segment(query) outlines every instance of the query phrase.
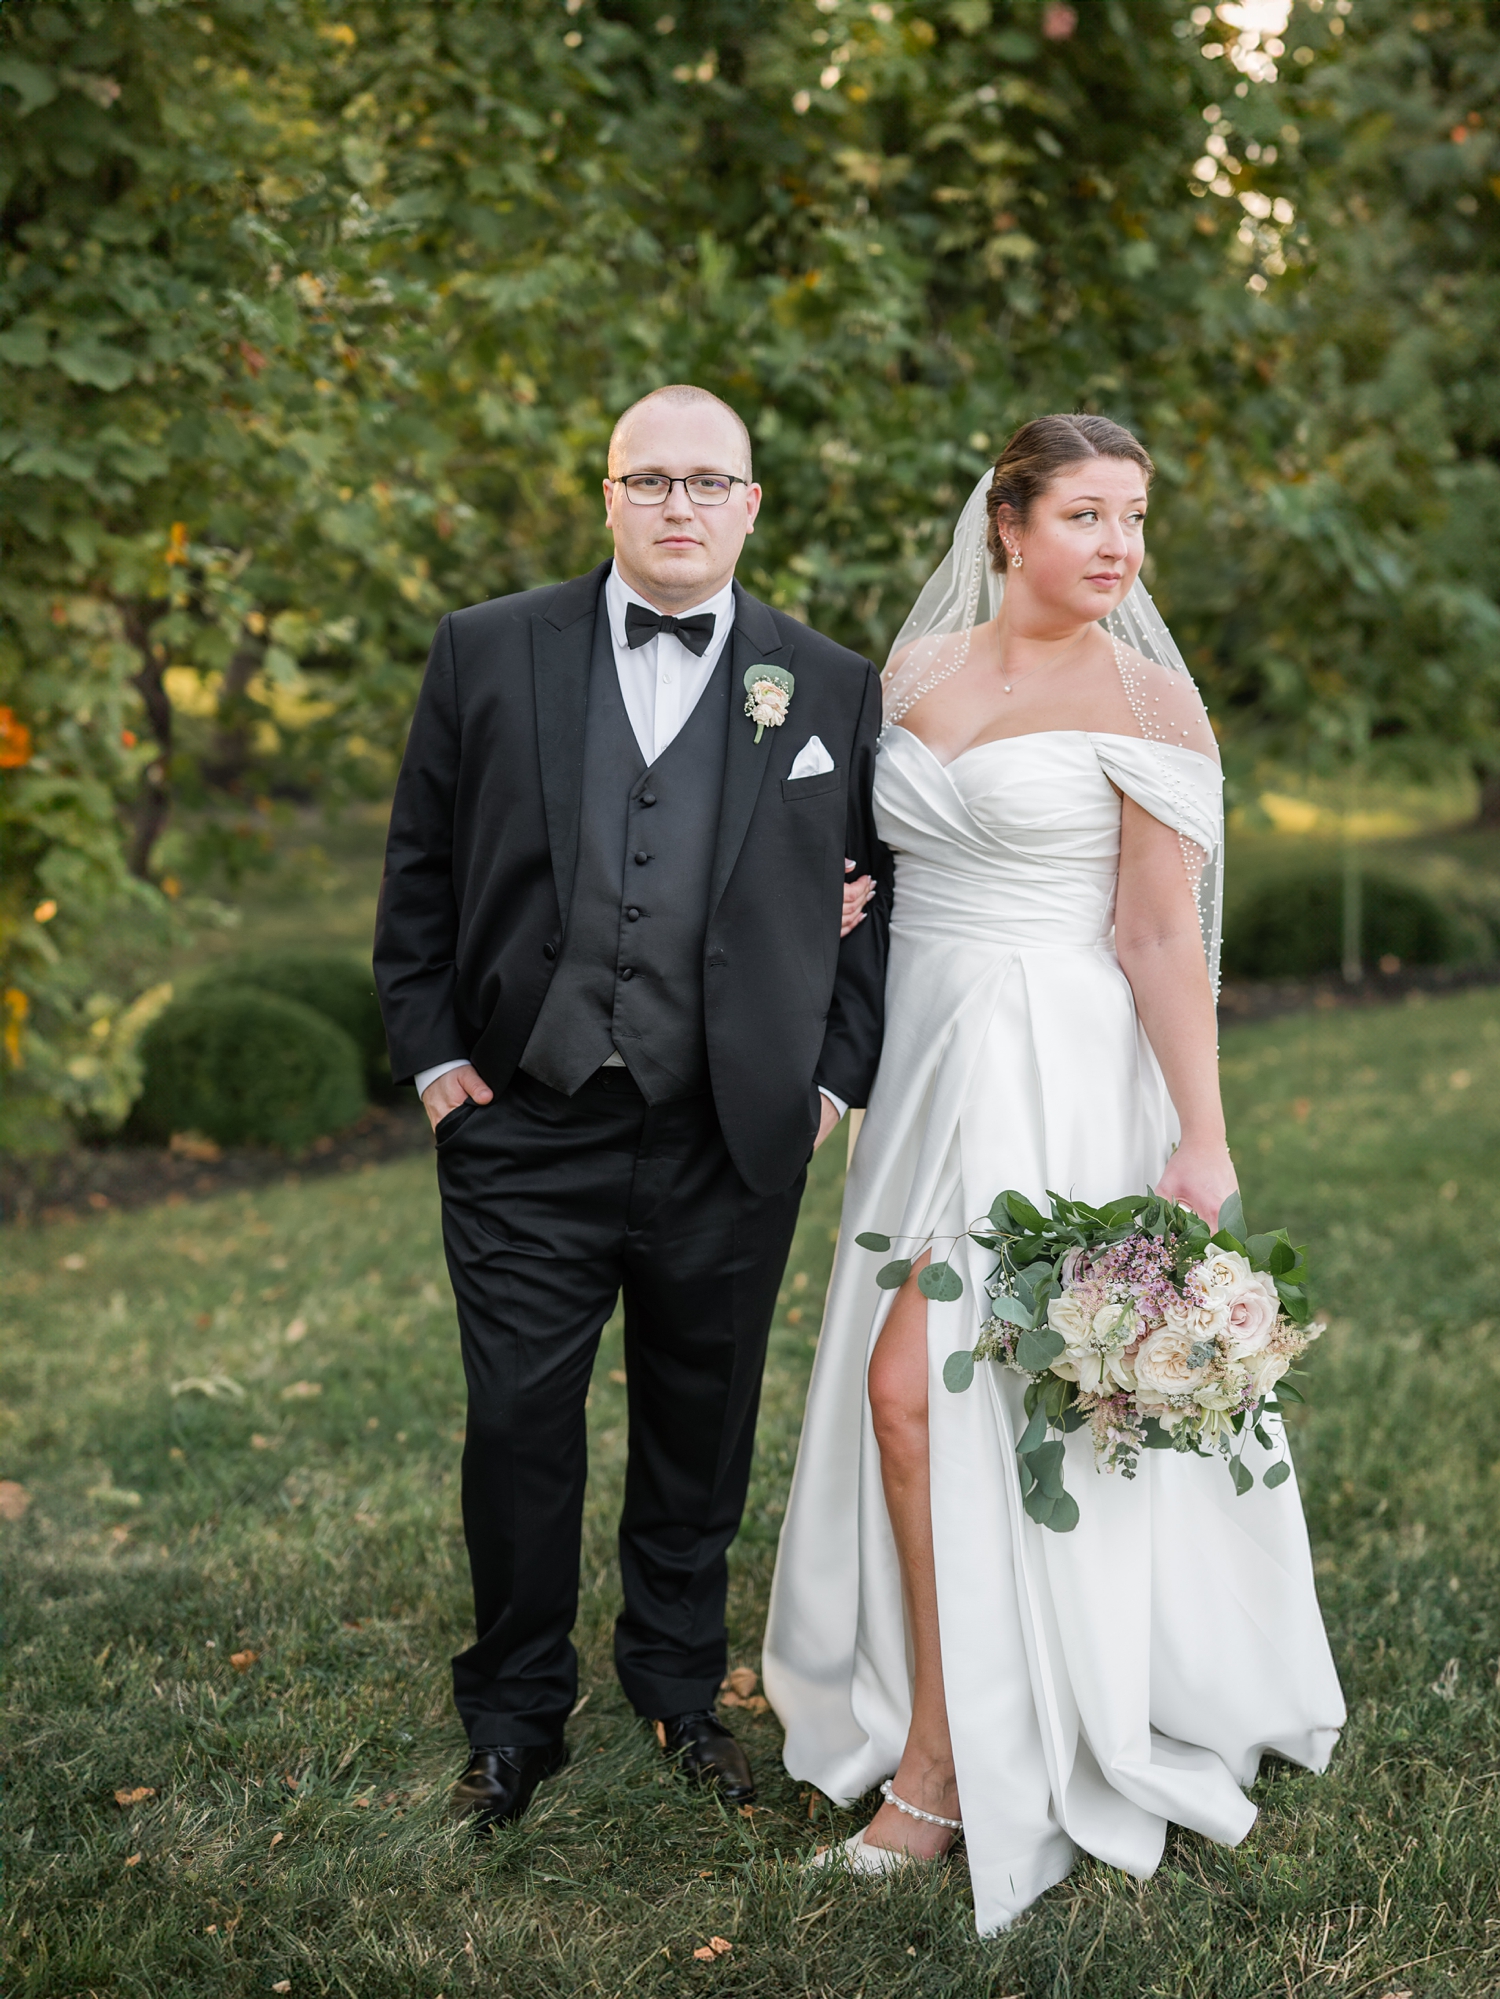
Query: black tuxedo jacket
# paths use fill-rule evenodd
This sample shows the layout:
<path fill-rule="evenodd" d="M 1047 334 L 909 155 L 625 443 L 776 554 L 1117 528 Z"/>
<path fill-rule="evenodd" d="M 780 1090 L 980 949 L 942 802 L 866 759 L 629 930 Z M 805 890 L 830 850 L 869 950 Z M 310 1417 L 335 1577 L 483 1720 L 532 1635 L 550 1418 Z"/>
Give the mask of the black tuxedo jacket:
<path fill-rule="evenodd" d="M 729 734 L 705 939 L 704 998 L 712 1091 L 730 1155 L 750 1188 L 768 1194 L 789 1186 L 809 1158 L 820 1118 L 819 1084 L 854 1106 L 865 1104 L 880 1052 L 892 866 L 873 829 L 872 789 L 880 710 L 879 679 L 870 663 L 735 587 Z M 584 577 L 449 613 L 436 634 L 394 798 L 373 957 L 395 1080 L 464 1054 L 498 1094 L 511 1080 L 554 972 L 566 927 L 577 852 L 586 702 L 595 615 L 603 615 L 604 565 Z M 754 743 L 755 726 L 743 713 L 743 673 L 752 664 L 780 665 L 796 678 L 788 719 Z M 839 941 L 845 855 L 879 884 L 865 922 Z M 788 773 L 798 750 L 816 733 L 835 762 L 834 771 L 793 780 Z"/>

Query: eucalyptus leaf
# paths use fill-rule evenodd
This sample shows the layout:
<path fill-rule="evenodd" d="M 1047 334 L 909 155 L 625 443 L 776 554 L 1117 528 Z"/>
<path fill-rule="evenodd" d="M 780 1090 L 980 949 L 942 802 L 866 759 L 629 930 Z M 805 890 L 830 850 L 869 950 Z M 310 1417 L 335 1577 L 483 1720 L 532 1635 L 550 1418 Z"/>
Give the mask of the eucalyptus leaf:
<path fill-rule="evenodd" d="M 1034 1324 L 1034 1314 L 1028 1311 L 1014 1299 L 1002 1295 L 991 1300 L 991 1312 L 994 1317 L 1014 1326 L 1029 1330 Z"/>
<path fill-rule="evenodd" d="M 1274 1489 L 1284 1483 L 1291 1476 L 1291 1465 L 1285 1458 L 1275 1463 L 1264 1472 L 1262 1481 L 1265 1487 Z"/>
<path fill-rule="evenodd" d="M 948 1355 L 943 1368 L 943 1378 L 946 1389 L 954 1393 L 964 1393 L 972 1383 L 975 1370 L 974 1356 L 972 1350 L 956 1350 Z"/>
<path fill-rule="evenodd" d="M 896 1259 L 885 1265 L 877 1272 L 875 1281 L 880 1288 L 896 1290 L 911 1276 L 912 1258 Z"/>
<path fill-rule="evenodd" d="M 1053 1531 L 1063 1533 L 1070 1532 L 1078 1525 L 1079 1511 L 1076 1500 L 1064 1490 L 1054 1501 L 1051 1513 L 1045 1524 Z"/>
<path fill-rule="evenodd" d="M 1029 1454 L 1027 1464 L 1044 1492 L 1051 1497 L 1058 1497 L 1063 1489 L 1064 1443 L 1060 1440 L 1051 1440 Z"/>
<path fill-rule="evenodd" d="M 930 1299 L 939 1302 L 953 1302 L 962 1297 L 964 1288 L 962 1278 L 948 1261 L 934 1261 L 924 1267 L 918 1278 L 918 1286 L 921 1293 Z"/>
<path fill-rule="evenodd" d="M 1175 1448 L 1172 1434 L 1154 1417 L 1147 1417 L 1143 1425 L 1145 1449 L 1170 1449 Z"/>
<path fill-rule="evenodd" d="M 1240 1458 L 1232 1458 L 1228 1462 L 1237 1495 L 1243 1496 L 1250 1491 L 1254 1484 L 1254 1475 Z"/>
<path fill-rule="evenodd" d="M 1066 1348 L 1065 1338 L 1044 1326 L 1024 1331 L 1016 1344 L 1016 1364 L 1028 1373 L 1042 1373 Z"/>
<path fill-rule="evenodd" d="M 856 1236 L 855 1240 L 857 1245 L 867 1250 L 878 1252 L 888 1252 L 892 1246 L 892 1239 L 887 1235 L 873 1231 L 865 1231 Z"/>
<path fill-rule="evenodd" d="M 1038 1484 L 1025 1496 L 1023 1502 L 1024 1511 L 1034 1520 L 1044 1526 L 1048 1524 L 1057 1501 L 1056 1497 L 1044 1494 Z"/>
<path fill-rule="evenodd" d="M 1016 1446 L 1018 1456 L 1025 1458 L 1046 1440 L 1047 1424 L 1045 1412 L 1038 1407 L 1031 1413 L 1029 1421 Z"/>

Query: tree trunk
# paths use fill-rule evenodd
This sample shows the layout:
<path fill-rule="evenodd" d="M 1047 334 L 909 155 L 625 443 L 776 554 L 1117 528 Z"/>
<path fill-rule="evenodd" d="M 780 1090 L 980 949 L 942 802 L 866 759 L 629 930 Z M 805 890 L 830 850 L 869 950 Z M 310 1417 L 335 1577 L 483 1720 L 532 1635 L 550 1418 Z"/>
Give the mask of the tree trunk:
<path fill-rule="evenodd" d="M 141 789 L 133 809 L 127 851 L 128 868 L 140 879 L 148 880 L 152 850 L 170 818 L 172 806 L 170 767 L 173 743 L 173 712 L 162 678 L 167 661 L 165 648 L 153 647 L 150 637 L 151 624 L 164 607 L 154 603 L 125 602 L 119 605 L 127 637 L 143 661 L 133 680 L 145 706 L 147 718 L 158 747 L 158 754 L 142 775 Z"/>
<path fill-rule="evenodd" d="M 227 666 L 219 702 L 216 726 L 201 769 L 206 780 L 216 787 L 231 791 L 243 776 L 251 760 L 250 726 L 253 718 L 251 705 L 245 697 L 248 685 L 261 666 L 265 651 L 265 641 L 244 634 Z"/>
<path fill-rule="evenodd" d="M 1491 829 L 1500 829 L 1500 763 L 1482 763 L 1476 761 L 1474 767 L 1480 786 L 1479 804 L 1475 824 L 1480 827 Z"/>

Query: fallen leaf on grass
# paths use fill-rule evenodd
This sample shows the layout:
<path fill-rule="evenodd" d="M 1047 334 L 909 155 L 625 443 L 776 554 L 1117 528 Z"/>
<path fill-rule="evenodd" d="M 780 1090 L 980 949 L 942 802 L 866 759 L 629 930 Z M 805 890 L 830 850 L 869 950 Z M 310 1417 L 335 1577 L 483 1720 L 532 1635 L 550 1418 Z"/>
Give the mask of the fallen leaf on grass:
<path fill-rule="evenodd" d="M 272 1836 L 268 1853 L 273 1851 L 285 1838 L 285 1834 L 279 1831 Z"/>
<path fill-rule="evenodd" d="M 371 1807 L 373 1803 L 373 1799 L 367 1796 L 357 1797 L 351 1800 L 352 1808 L 361 1809 L 367 1809 Z"/>
<path fill-rule="evenodd" d="M 320 1396 L 323 1391 L 322 1383 L 303 1380 L 299 1380 L 284 1387 L 281 1392 L 281 1400 L 305 1399 Z"/>
<path fill-rule="evenodd" d="M 122 1525 L 117 1525 L 110 1530 L 110 1539 L 117 1545 L 122 1545 L 128 1541 L 131 1529 Z"/>
<path fill-rule="evenodd" d="M 218 1374 L 208 1377 L 189 1377 L 171 1385 L 170 1392 L 174 1398 L 186 1393 L 199 1393 L 212 1400 L 226 1395 L 233 1398 L 242 1398 L 245 1392 L 242 1386 L 226 1375 Z"/>
<path fill-rule="evenodd" d="M 30 1496 L 25 1487 L 17 1481 L 3 1480 L 0 1484 L 0 1519 L 16 1521 L 22 1518 L 30 1505 Z"/>
<path fill-rule="evenodd" d="M 819 1805 L 823 1802 L 822 1794 L 815 1790 L 810 1795 L 808 1801 L 808 1817 L 810 1821 L 816 1818 Z"/>
<path fill-rule="evenodd" d="M 204 1163 L 212 1163 L 222 1157 L 222 1147 L 204 1134 L 193 1131 L 184 1131 L 171 1134 L 168 1150 L 176 1156 Z"/>
<path fill-rule="evenodd" d="M 276 1447 L 276 1440 L 260 1433 L 252 1433 L 249 1441 L 251 1450 L 262 1451 L 270 1450 Z"/>
<path fill-rule="evenodd" d="M 117 1789 L 114 1793 L 115 1802 L 122 1807 L 128 1808 L 149 1800 L 155 1797 L 157 1793 L 155 1787 L 137 1786 Z"/>
<path fill-rule="evenodd" d="M 247 1649 L 230 1655 L 230 1665 L 238 1672 L 247 1672 L 258 1660 L 260 1655 L 255 1650 Z"/>
<path fill-rule="evenodd" d="M 291 1990 L 291 1981 L 287 1979 L 273 1983 L 271 1990 L 276 1993 L 289 1993 Z"/>
<path fill-rule="evenodd" d="M 710 1961 L 730 1953 L 733 1947 L 729 1941 L 719 1936 L 713 1936 L 707 1945 L 695 1949 L 693 1953 L 694 1958 L 701 1961 Z"/>
<path fill-rule="evenodd" d="M 665 1750 L 667 1743 L 665 1725 L 659 1720 L 654 1725 L 656 1736 L 660 1747 Z"/>
<path fill-rule="evenodd" d="M 68 1255 L 61 1259 L 61 1267 L 71 1272 L 83 1271 L 86 1267 L 86 1257 L 76 1252 Z"/>
<path fill-rule="evenodd" d="M 616 1385 L 625 1386 L 628 1378 L 626 1372 L 621 1369 L 611 1369 L 609 1373 L 609 1380 Z"/>
<path fill-rule="evenodd" d="M 139 1864 L 143 1857 L 142 1852 L 138 1851 L 136 1853 L 126 1858 L 124 1862 L 124 1867 L 131 1868 Z"/>
<path fill-rule="evenodd" d="M 758 1685 L 758 1675 L 755 1670 L 744 1666 L 731 1670 L 721 1684 L 721 1691 L 729 1691 L 743 1699 L 755 1693 Z"/>
<path fill-rule="evenodd" d="M 116 1487 L 112 1484 L 101 1484 L 87 1490 L 86 1496 L 91 1500 L 102 1503 L 110 1503 L 130 1508 L 136 1508 L 142 1505 L 141 1495 L 137 1492 Z"/>
<path fill-rule="evenodd" d="M 295 1344 L 301 1341 L 306 1335 L 308 1329 L 306 1320 L 300 1316 L 295 1318 L 287 1325 L 284 1335 L 285 1342 L 289 1344 Z"/>

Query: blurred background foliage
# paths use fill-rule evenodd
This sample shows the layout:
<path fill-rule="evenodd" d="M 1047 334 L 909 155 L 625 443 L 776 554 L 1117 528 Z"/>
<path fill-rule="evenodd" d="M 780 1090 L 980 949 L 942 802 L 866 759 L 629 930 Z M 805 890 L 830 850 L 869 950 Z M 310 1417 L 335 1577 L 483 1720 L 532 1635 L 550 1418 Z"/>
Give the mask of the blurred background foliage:
<path fill-rule="evenodd" d="M 1471 772 L 1500 821 L 1500 376 L 1496 340 L 1500 0 L 1229 0 L 1216 8 L 1173 0 L 429 0 L 37 0 L 0 9 L 0 1147 L 121 1122 L 137 1089 L 163 940 L 219 914 L 200 888 L 264 863 L 279 808 L 378 799 L 389 790 L 432 625 L 446 607 L 575 573 L 606 554 L 597 484 L 613 415 L 656 382 L 692 378 L 727 396 L 750 423 L 768 504 L 741 575 L 751 589 L 877 658 L 945 542 L 961 499 L 1014 424 L 1046 408 L 1099 408 L 1138 429 L 1159 462 L 1151 579 L 1214 706 L 1232 778 L 1269 756 L 1306 771 Z"/>

